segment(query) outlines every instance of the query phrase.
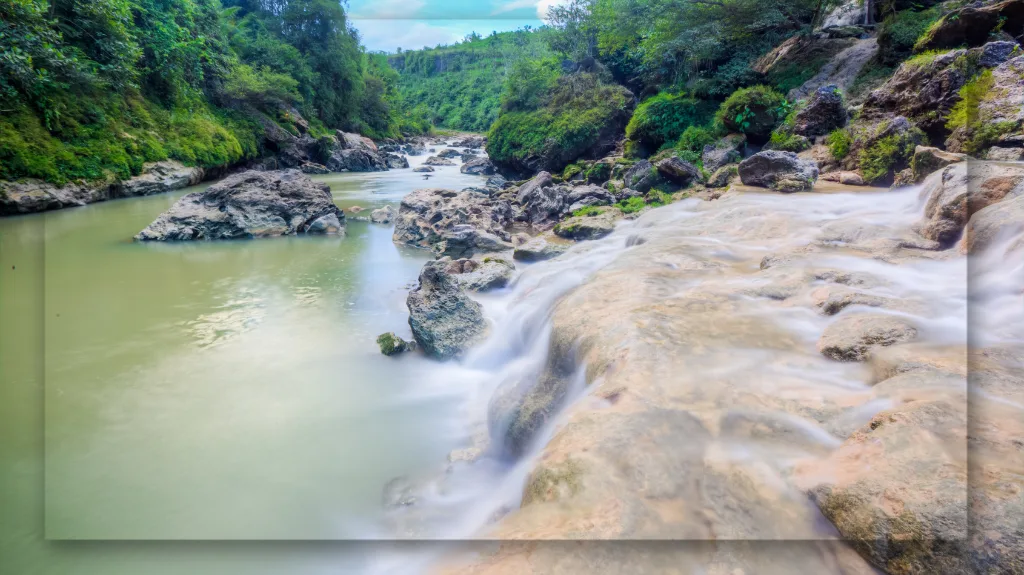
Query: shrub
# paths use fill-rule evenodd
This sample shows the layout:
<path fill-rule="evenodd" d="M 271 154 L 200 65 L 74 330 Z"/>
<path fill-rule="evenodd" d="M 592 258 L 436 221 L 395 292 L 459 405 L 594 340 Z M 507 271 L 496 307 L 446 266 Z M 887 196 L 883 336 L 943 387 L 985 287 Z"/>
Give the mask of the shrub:
<path fill-rule="evenodd" d="M 488 135 L 487 152 L 494 163 L 513 171 L 523 173 L 545 170 L 555 173 L 561 172 L 566 166 L 590 152 L 600 152 L 598 144 L 605 142 L 622 129 L 628 117 L 631 100 L 629 92 L 620 86 L 602 84 L 593 74 L 573 74 L 559 79 L 546 107 L 535 110 L 504 111 L 492 127 Z"/>
<path fill-rule="evenodd" d="M 925 140 L 924 135 L 920 130 L 914 128 L 905 132 L 892 134 L 875 140 L 862 149 L 859 156 L 861 173 L 867 183 L 878 183 L 891 180 L 896 172 L 910 165 L 916 146 Z M 883 125 L 879 127 L 879 131 L 883 131 L 887 128 Z"/>
<path fill-rule="evenodd" d="M 667 144 L 674 144 L 688 128 L 706 124 L 714 114 L 714 104 L 682 94 L 674 94 L 662 92 L 639 105 L 626 128 L 627 146 L 627 154 L 634 156 L 646 156 Z"/>
<path fill-rule="evenodd" d="M 301 97 L 298 92 L 298 82 L 288 75 L 274 72 L 266 67 L 253 67 L 246 65 L 238 65 L 230 69 L 224 81 L 222 95 L 225 99 L 243 102 L 262 108 L 271 105 L 292 105 L 301 101 Z"/>
<path fill-rule="evenodd" d="M 680 137 L 676 145 L 676 150 L 701 153 L 705 146 L 714 144 L 717 140 L 716 134 L 710 128 L 699 126 L 689 126 Z"/>
<path fill-rule="evenodd" d="M 629 214 L 638 212 L 647 207 L 647 204 L 643 197 L 631 197 L 616 204 L 624 214 Z"/>
<path fill-rule="evenodd" d="M 887 17 L 879 27 L 878 36 L 879 53 L 878 58 L 881 64 L 888 66 L 894 66 L 909 57 L 916 43 L 924 34 L 941 16 L 941 9 L 939 5 L 922 11 L 906 10 L 897 12 Z"/>
<path fill-rule="evenodd" d="M 845 129 L 840 128 L 830 133 L 827 139 L 829 150 L 833 158 L 837 160 L 844 160 L 848 155 L 852 145 L 852 138 L 849 132 Z"/>
<path fill-rule="evenodd" d="M 736 90 L 721 106 L 716 117 L 730 131 L 741 132 L 755 140 L 766 141 L 774 129 L 790 112 L 790 106 L 784 96 L 769 86 L 755 86 Z"/>

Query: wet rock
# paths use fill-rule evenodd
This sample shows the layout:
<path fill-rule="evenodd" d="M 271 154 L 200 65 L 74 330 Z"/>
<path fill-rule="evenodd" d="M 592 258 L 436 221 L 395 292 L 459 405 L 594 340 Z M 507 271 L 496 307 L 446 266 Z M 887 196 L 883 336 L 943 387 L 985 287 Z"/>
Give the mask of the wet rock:
<path fill-rule="evenodd" d="M 827 30 L 834 28 L 853 26 L 859 26 L 863 24 L 867 21 L 866 7 L 865 3 L 860 0 L 847 0 L 832 10 L 826 17 L 821 26 L 822 30 Z"/>
<path fill-rule="evenodd" d="M 422 166 L 413 169 L 413 172 L 418 173 L 431 173 L 435 172 L 435 168 L 428 166 Z"/>
<path fill-rule="evenodd" d="M 614 231 L 616 223 L 621 217 L 621 212 L 613 209 L 608 209 L 598 214 L 592 214 L 568 218 L 554 227 L 554 233 L 560 237 L 578 241 L 599 239 L 608 235 Z"/>
<path fill-rule="evenodd" d="M 605 206 L 615 203 L 615 197 L 605 189 L 595 185 L 576 186 L 568 195 L 565 203 L 569 206 L 566 210 L 566 213 L 571 214 L 586 207 L 595 206 Z"/>
<path fill-rule="evenodd" d="M 654 187 L 664 182 L 664 179 L 652 163 L 647 160 L 641 160 L 635 164 L 624 173 L 623 180 L 626 188 L 633 189 L 644 195 Z"/>
<path fill-rule="evenodd" d="M 455 166 L 456 163 L 448 159 L 443 158 L 436 156 L 431 156 L 423 163 L 427 166 Z"/>
<path fill-rule="evenodd" d="M 551 176 L 546 172 L 542 172 L 534 178 L 519 188 L 516 198 L 522 208 L 521 219 L 537 229 L 546 229 L 554 225 L 567 205 L 569 190 L 565 186 L 553 185 Z"/>
<path fill-rule="evenodd" d="M 853 172 L 845 171 L 839 173 L 838 180 L 842 185 L 857 186 L 864 186 L 866 183 L 859 173 Z"/>
<path fill-rule="evenodd" d="M 988 206 L 980 210 L 972 216 L 967 226 L 964 238 L 964 251 L 968 253 L 978 253 L 997 246 L 1000 241 L 1006 242 L 1019 235 L 1024 229 L 1024 195 L 1017 196 Z M 1024 249 L 1024 242 L 1019 240 L 1007 247 L 1012 251 Z"/>
<path fill-rule="evenodd" d="M 1018 0 L 1005 0 L 986 5 L 969 5 L 946 15 L 926 32 L 918 41 L 915 50 L 925 51 L 954 48 L 962 46 L 980 46 L 988 42 L 992 37 L 992 32 L 998 28 L 1014 37 L 1024 34 L 1024 5 Z"/>
<path fill-rule="evenodd" d="M 322 175 L 329 174 L 330 170 L 325 166 L 321 164 L 310 162 L 306 162 L 299 166 L 299 168 L 304 174 L 311 175 Z"/>
<path fill-rule="evenodd" d="M 382 354 L 386 356 L 394 356 L 409 351 L 414 351 L 416 348 L 416 341 L 406 341 L 392 332 L 381 334 L 376 340 Z"/>
<path fill-rule="evenodd" d="M 449 359 L 457 357 L 485 337 L 487 325 L 480 305 L 468 297 L 455 279 L 447 273 L 445 262 L 431 261 L 426 264 L 421 272 L 418 287 L 409 293 L 407 303 L 410 313 L 409 323 L 416 341 L 427 354 L 439 359 Z"/>
<path fill-rule="evenodd" d="M 843 317 L 828 326 L 818 342 L 818 351 L 827 357 L 839 361 L 864 361 L 869 358 L 873 348 L 889 346 L 899 343 L 912 341 L 917 335 L 917 329 L 902 319 L 890 315 L 858 314 Z"/>
<path fill-rule="evenodd" d="M 452 145 L 456 147 L 475 149 L 483 149 L 486 145 L 486 138 L 479 136 L 471 136 L 455 141 Z"/>
<path fill-rule="evenodd" d="M 530 240 L 520 245 L 515 247 L 513 258 L 516 260 L 528 262 L 536 262 L 551 259 L 564 253 L 568 250 L 569 246 L 565 244 L 558 244 L 550 242 L 542 238 L 538 237 Z"/>
<path fill-rule="evenodd" d="M 484 234 L 505 240 L 509 235 L 503 229 L 512 222 L 512 207 L 504 200 L 494 200 L 486 195 L 468 191 L 457 192 L 443 189 L 422 189 L 413 192 L 404 197 L 399 207 L 393 239 L 397 242 L 424 248 L 433 248 L 443 242 L 450 240 L 458 241 L 458 237 L 467 235 L 461 225 L 469 225 Z"/>
<path fill-rule="evenodd" d="M 436 157 L 447 159 L 453 159 L 461 156 L 461 153 L 457 150 L 449 148 L 444 150 L 443 150 L 436 155 Z"/>
<path fill-rule="evenodd" d="M 970 159 L 967 155 L 948 152 L 931 147 L 923 146 L 917 146 L 915 149 L 912 165 L 914 181 L 919 182 L 932 173 L 954 163 L 963 162 Z"/>
<path fill-rule="evenodd" d="M 511 187 L 511 183 L 505 178 L 499 174 L 496 174 L 489 177 L 484 185 L 489 189 L 498 190 L 504 190 Z"/>
<path fill-rule="evenodd" d="M 818 167 L 811 161 L 802 160 L 795 154 L 790 152 L 769 151 L 756 154 L 740 163 L 738 171 L 741 180 L 744 185 L 766 187 L 782 192 L 794 192 L 808 190 L 812 188 L 818 176 Z"/>
<path fill-rule="evenodd" d="M 659 161 L 656 166 L 657 171 L 666 179 L 681 187 L 685 187 L 695 182 L 699 182 L 702 178 L 700 171 L 693 165 L 675 156 L 673 156 Z"/>
<path fill-rule="evenodd" d="M 997 146 L 989 149 L 985 156 L 986 159 L 992 161 L 1017 162 L 1024 161 L 1024 148 L 1006 148 Z"/>
<path fill-rule="evenodd" d="M 397 155 L 398 154 L 389 153 L 384 156 L 386 165 L 390 169 L 405 169 L 410 167 L 408 160 L 405 156 Z"/>
<path fill-rule="evenodd" d="M 821 510 L 850 544 L 873 563 L 891 573 L 975 573 L 969 566 L 968 539 L 968 501 L 966 453 L 966 403 L 964 398 L 914 401 L 879 414 L 847 440 L 822 467 L 830 479 L 812 488 L 810 494 Z"/>
<path fill-rule="evenodd" d="M 296 169 L 277 172 L 249 171 L 231 176 L 206 190 L 189 194 L 181 198 L 172 207 L 136 236 L 138 241 L 177 241 L 255 238 L 299 234 L 344 234 L 344 214 L 335 206 L 329 187 L 325 184 L 318 184 Z"/>
<path fill-rule="evenodd" d="M 397 213 L 392 206 L 389 205 L 371 212 L 370 221 L 377 224 L 391 224 L 395 218 Z"/>
<path fill-rule="evenodd" d="M 1024 192 L 1024 166 L 983 161 L 963 162 L 951 165 L 929 176 L 924 182 L 922 193 L 928 200 L 925 207 L 924 218 L 920 225 L 922 235 L 947 247 L 952 245 L 961 237 L 964 227 L 973 214 L 996 202 L 1021 196 Z"/>
<path fill-rule="evenodd" d="M 794 134 L 809 137 L 821 136 L 829 134 L 833 131 L 846 126 L 848 119 L 848 115 L 842 94 L 836 85 L 827 85 L 817 89 L 810 98 L 805 107 L 798 112 L 795 118 Z"/>
<path fill-rule="evenodd" d="M 460 168 L 460 172 L 464 174 L 477 175 L 491 175 L 495 174 L 495 168 L 491 162 L 485 158 L 475 158 L 470 160 L 469 160 Z"/>
<path fill-rule="evenodd" d="M 812 291 L 811 298 L 815 306 L 819 308 L 822 314 L 830 316 L 836 315 L 851 305 L 856 305 L 872 307 L 884 307 L 889 302 L 884 298 L 880 297 L 843 287 L 831 286 L 822 286 Z"/>
<path fill-rule="evenodd" d="M 509 251 L 513 249 L 512 244 L 493 234 L 479 229 L 469 224 L 459 224 L 441 232 L 441 239 L 434 247 L 434 251 L 440 256 L 447 256 L 453 258 L 468 258 L 478 254 L 486 254 Z"/>
<path fill-rule="evenodd" d="M 515 276 L 515 267 L 513 263 L 500 257 L 486 257 L 480 260 L 474 259 L 463 259 L 451 261 L 447 264 L 446 272 L 450 274 L 463 289 L 473 292 L 484 292 L 507 287 Z"/>
<path fill-rule="evenodd" d="M 738 166 L 734 165 L 727 165 L 715 171 L 708 179 L 707 186 L 713 188 L 724 188 L 729 186 L 732 180 L 738 177 Z"/>

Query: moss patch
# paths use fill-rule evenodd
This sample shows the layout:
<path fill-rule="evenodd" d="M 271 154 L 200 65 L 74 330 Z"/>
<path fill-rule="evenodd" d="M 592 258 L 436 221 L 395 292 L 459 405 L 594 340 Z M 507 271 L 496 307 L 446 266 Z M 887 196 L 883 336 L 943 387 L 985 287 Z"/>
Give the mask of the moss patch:
<path fill-rule="evenodd" d="M 532 474 L 524 490 L 523 501 L 524 506 L 534 503 L 558 500 L 565 497 L 575 495 L 582 490 L 582 475 L 583 467 L 579 462 L 571 458 L 567 458 L 564 462 L 558 465 L 543 466 Z"/>

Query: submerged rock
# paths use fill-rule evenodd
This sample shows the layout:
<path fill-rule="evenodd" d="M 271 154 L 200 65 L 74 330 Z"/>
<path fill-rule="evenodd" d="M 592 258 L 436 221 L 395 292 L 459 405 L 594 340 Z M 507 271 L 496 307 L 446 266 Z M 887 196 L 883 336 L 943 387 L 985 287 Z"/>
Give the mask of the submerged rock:
<path fill-rule="evenodd" d="M 300 234 L 344 234 L 344 213 L 335 206 L 329 187 L 325 184 L 318 184 L 296 169 L 277 172 L 248 171 L 231 176 L 206 190 L 189 194 L 181 198 L 172 207 L 136 236 L 138 241 L 178 241 L 256 238 Z"/>
<path fill-rule="evenodd" d="M 772 151 L 766 151 L 754 155 L 740 163 L 738 171 L 741 180 L 744 185 L 766 187 L 782 192 L 797 192 L 811 189 L 818 178 L 818 169 L 814 162 L 800 159 L 796 154 L 790 152 Z"/>
<path fill-rule="evenodd" d="M 371 212 L 370 220 L 372 223 L 383 224 L 390 224 L 396 218 L 396 210 L 391 206 L 389 205 Z"/>
<path fill-rule="evenodd" d="M 413 169 L 413 172 L 418 173 L 431 173 L 435 172 L 435 168 L 428 166 L 422 166 Z"/>
<path fill-rule="evenodd" d="M 468 297 L 458 283 L 446 270 L 446 263 L 432 260 L 426 264 L 420 274 L 419 286 L 408 295 L 407 303 L 410 313 L 409 323 L 416 341 L 427 354 L 439 359 L 451 359 L 463 354 L 468 348 L 482 340 L 486 334 L 487 326 L 480 305 Z"/>
<path fill-rule="evenodd" d="M 415 341 L 406 341 L 392 332 L 381 334 L 376 340 L 382 354 L 386 356 L 391 356 L 400 354 L 409 351 L 414 351 L 417 347 Z"/>

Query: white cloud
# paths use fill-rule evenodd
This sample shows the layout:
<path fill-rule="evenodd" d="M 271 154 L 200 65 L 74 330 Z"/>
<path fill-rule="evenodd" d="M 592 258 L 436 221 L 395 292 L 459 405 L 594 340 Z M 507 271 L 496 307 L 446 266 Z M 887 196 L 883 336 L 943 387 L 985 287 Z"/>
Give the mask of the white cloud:
<path fill-rule="evenodd" d="M 400 47 L 404 49 L 420 49 L 424 47 L 433 47 L 439 44 L 451 44 L 464 38 L 469 32 L 457 22 L 448 21 L 438 24 L 427 21 L 388 19 L 359 19 L 351 22 L 359 30 L 363 44 L 368 50 L 393 52 Z"/>
<path fill-rule="evenodd" d="M 549 9 L 555 6 L 567 4 L 569 0 L 538 0 L 536 3 L 538 17 L 542 20 L 547 20 L 547 17 Z"/>

